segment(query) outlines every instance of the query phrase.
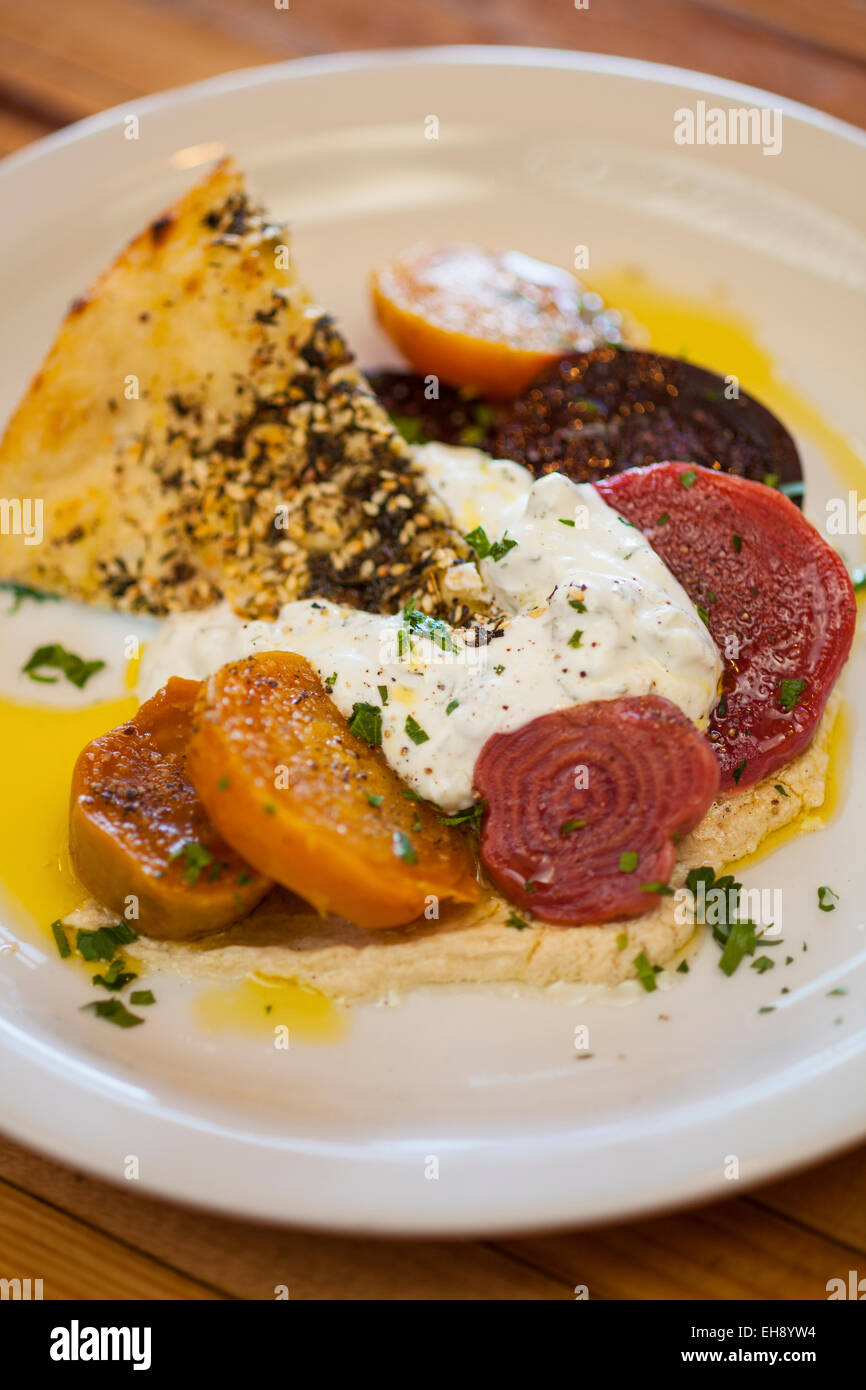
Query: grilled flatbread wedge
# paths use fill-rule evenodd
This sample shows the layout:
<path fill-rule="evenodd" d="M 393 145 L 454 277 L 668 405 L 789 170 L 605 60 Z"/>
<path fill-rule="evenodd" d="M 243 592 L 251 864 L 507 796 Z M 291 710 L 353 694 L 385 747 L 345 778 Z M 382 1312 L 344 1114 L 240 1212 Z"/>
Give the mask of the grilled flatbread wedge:
<path fill-rule="evenodd" d="M 206 606 L 223 596 L 246 617 L 270 617 L 288 600 L 313 594 L 384 612 L 420 595 L 423 608 L 440 610 L 441 576 L 464 552 L 412 461 L 410 452 L 367 385 L 338 330 L 297 279 L 285 228 L 271 224 L 248 199 L 240 172 L 225 160 L 134 240 L 81 300 L 76 301 L 0 444 L 0 496 L 43 499 L 45 540 L 36 546 L 17 536 L 0 536 L 0 577 L 124 610 L 158 614 Z"/>

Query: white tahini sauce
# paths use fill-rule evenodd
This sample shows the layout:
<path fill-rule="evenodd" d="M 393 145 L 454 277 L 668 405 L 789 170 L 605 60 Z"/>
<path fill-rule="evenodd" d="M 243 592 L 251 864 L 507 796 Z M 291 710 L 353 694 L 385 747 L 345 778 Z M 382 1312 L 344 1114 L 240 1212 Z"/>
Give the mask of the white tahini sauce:
<path fill-rule="evenodd" d="M 501 636 L 478 648 L 468 644 L 466 633 L 441 625 L 430 636 L 413 629 L 401 615 L 383 617 L 324 602 L 304 601 L 286 604 L 275 622 L 243 622 L 224 604 L 203 613 L 177 615 L 167 620 L 143 656 L 139 694 L 147 698 L 173 674 L 202 679 L 226 662 L 267 650 L 289 650 L 304 655 L 333 689 L 332 699 L 348 718 L 357 702 L 381 708 L 384 753 L 391 766 L 418 793 L 452 812 L 471 804 L 473 767 L 482 746 L 493 733 L 511 730 L 542 714 L 587 701 L 655 692 L 672 700 L 694 723 L 703 724 L 715 702 L 721 666 L 716 646 L 688 596 L 638 530 L 623 521 L 591 485 L 577 485 L 557 473 L 536 480 L 517 463 L 491 460 L 479 451 L 428 444 L 415 454 L 463 533 L 482 527 L 489 542 L 517 542 L 498 560 L 488 556 L 469 568 L 469 580 L 488 591 L 495 609 L 507 615 Z"/>

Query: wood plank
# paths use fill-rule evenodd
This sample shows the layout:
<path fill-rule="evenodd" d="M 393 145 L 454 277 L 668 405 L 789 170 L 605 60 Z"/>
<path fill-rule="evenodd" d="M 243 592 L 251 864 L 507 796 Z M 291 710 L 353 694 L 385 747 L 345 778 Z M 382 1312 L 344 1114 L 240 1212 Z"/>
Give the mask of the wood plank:
<path fill-rule="evenodd" d="M 714 14 L 721 10 L 754 23 L 763 24 L 774 33 L 794 36 L 818 48 L 830 48 L 866 59 L 866 10 L 860 0 L 832 0 L 817 4 L 812 0 L 694 0 L 706 12 L 710 23 Z"/>
<path fill-rule="evenodd" d="M 761 1189 L 754 1196 L 754 1200 L 767 1209 L 801 1222 L 835 1240 L 861 1257 L 861 1273 L 866 1276 L 866 1147 L 860 1147 L 816 1169 L 811 1169 Z"/>
<path fill-rule="evenodd" d="M 180 1274 L 177 1270 L 95 1230 L 41 1200 L 0 1180 L 0 1277 L 42 1279 L 45 1300 L 84 1299 L 212 1300 L 221 1296 L 206 1285 Z"/>
<path fill-rule="evenodd" d="M 243 1299 L 274 1299 L 277 1286 L 287 1285 L 291 1299 L 566 1300 L 572 1296 L 569 1286 L 558 1278 L 524 1266 L 508 1253 L 473 1242 L 377 1240 L 315 1235 L 240 1221 L 173 1206 L 131 1190 L 133 1185 L 119 1189 L 73 1172 L 0 1138 L 0 1173 L 16 1185 L 180 1271 Z M 18 1254 L 23 1269 L 30 1270 L 38 1260 L 40 1248 L 30 1249 L 25 1242 Z M 110 1297 L 110 1285 L 106 1279 L 100 1297 Z"/>
<path fill-rule="evenodd" d="M 741 1198 L 684 1214 L 566 1235 L 497 1242 L 497 1248 L 507 1250 L 574 1286 L 587 1285 L 590 1298 L 661 1299 L 825 1299 L 827 1280 L 849 1269 L 849 1254 L 835 1242 L 796 1225 Z"/>

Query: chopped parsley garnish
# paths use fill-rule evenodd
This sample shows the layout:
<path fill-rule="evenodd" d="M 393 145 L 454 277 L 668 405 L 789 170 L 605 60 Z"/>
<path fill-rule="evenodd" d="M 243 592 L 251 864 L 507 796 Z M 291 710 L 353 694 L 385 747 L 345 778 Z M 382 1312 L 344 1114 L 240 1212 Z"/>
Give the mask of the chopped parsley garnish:
<path fill-rule="evenodd" d="M 82 689 L 90 678 L 105 667 L 106 663 L 102 660 L 86 661 L 79 656 L 66 650 L 61 644 L 55 643 L 37 648 L 22 668 L 22 672 L 28 675 L 30 679 L 42 683 L 56 683 L 59 677 L 39 674 L 42 669 L 57 669 L 77 688 Z"/>
<path fill-rule="evenodd" d="M 105 1000 L 98 1000 L 83 1006 L 82 1011 L 91 1011 L 98 1017 L 103 1018 L 119 1027 L 130 1028 L 143 1023 L 143 1019 L 129 1012 L 119 999 L 113 998 Z"/>
<path fill-rule="evenodd" d="M 357 737 L 373 746 L 381 746 L 382 738 L 382 722 L 381 711 L 379 707 L 366 702 L 355 702 L 352 708 L 352 715 L 349 721 L 349 731 Z"/>
<path fill-rule="evenodd" d="M 143 1006 L 151 1005 L 155 1003 L 155 997 L 150 989 L 145 989 L 131 992 L 130 997 L 130 1003 L 134 1005 Z"/>
<path fill-rule="evenodd" d="M 381 701 L 383 707 L 387 706 L 388 702 L 388 689 L 386 685 L 379 685 L 377 688 Z"/>
<path fill-rule="evenodd" d="M 103 974 L 95 974 L 92 978 L 92 983 L 110 990 L 120 991 L 137 978 L 137 972 L 124 971 L 124 961 L 117 956 L 109 965 Z"/>
<path fill-rule="evenodd" d="M 726 693 L 722 691 L 716 710 L 717 717 L 722 718 L 726 717 L 727 711 Z"/>
<path fill-rule="evenodd" d="M 79 928 L 76 935 L 76 948 L 83 959 L 91 961 L 112 961 L 118 946 L 128 944 L 138 939 L 137 933 L 124 923 L 112 925 L 94 930 Z"/>
<path fill-rule="evenodd" d="M 670 517 L 669 513 L 665 512 L 658 517 L 656 525 L 665 525 L 670 521 Z"/>
<path fill-rule="evenodd" d="M 505 669 L 505 665 L 499 664 L 494 667 L 494 673 L 498 676 L 504 673 Z"/>
<path fill-rule="evenodd" d="M 568 646 L 572 648 L 579 648 L 582 642 L 583 630 L 576 629 L 568 641 Z"/>
<path fill-rule="evenodd" d="M 489 539 L 483 527 L 479 525 L 464 537 L 467 543 L 475 552 L 478 559 L 490 558 L 495 562 L 499 562 L 510 551 L 517 546 L 518 541 L 508 538 L 506 531 L 501 540 L 492 542 Z"/>
<path fill-rule="evenodd" d="M 384 799 L 383 795 L 370 793 L 367 793 L 367 800 L 370 805 L 377 808 L 381 806 Z"/>
<path fill-rule="evenodd" d="M 751 968 L 762 974 L 775 967 L 775 963 L 769 956 L 763 955 L 756 958 L 752 963 Z"/>
<path fill-rule="evenodd" d="M 414 716 L 408 715 L 405 721 L 404 728 L 406 733 L 415 745 L 420 745 L 429 740 L 429 736 L 413 717 Z"/>
<path fill-rule="evenodd" d="M 584 819 L 575 819 L 565 821 L 560 828 L 560 836 L 565 837 L 577 829 L 585 827 L 588 822 Z"/>
<path fill-rule="evenodd" d="M 639 856 L 637 852 L 631 851 L 623 851 L 620 856 L 619 865 L 620 872 L 629 873 L 633 872 L 637 868 Z"/>
<path fill-rule="evenodd" d="M 690 968 L 687 960 L 683 959 L 677 967 L 677 972 L 685 974 L 690 972 Z"/>
<path fill-rule="evenodd" d="M 733 547 L 736 553 L 741 553 L 743 544 L 741 536 L 737 533 L 733 533 L 732 540 Z"/>
<path fill-rule="evenodd" d="M 774 784 L 774 789 L 780 794 L 786 798 L 789 798 L 789 793 L 782 784 Z"/>
<path fill-rule="evenodd" d="M 459 701 L 455 699 L 450 701 L 446 707 L 445 712 L 446 716 L 451 714 L 459 705 Z"/>
<path fill-rule="evenodd" d="M 337 684 L 338 674 L 335 670 L 335 672 L 327 678 L 325 684 L 329 687 L 333 688 Z"/>
<path fill-rule="evenodd" d="M 756 943 L 756 933 L 755 924 L 750 921 L 735 921 L 730 924 L 726 942 L 718 965 L 726 975 L 731 976 L 742 961 L 746 954 L 754 955 Z"/>
<path fill-rule="evenodd" d="M 11 615 L 18 611 L 23 600 L 28 599 L 38 602 L 53 601 L 59 601 L 59 595 L 46 593 L 37 590 L 26 584 L 13 581 L 1 581 L 0 590 L 8 590 L 13 597 L 13 606 L 7 611 Z"/>
<path fill-rule="evenodd" d="M 70 956 L 71 950 L 67 936 L 61 921 L 58 919 L 51 924 L 51 928 L 59 953 L 62 958 L 66 958 Z"/>
<path fill-rule="evenodd" d="M 697 604 L 696 607 L 698 614 L 702 622 L 708 627 L 709 616 L 707 610 L 701 604 Z"/>
<path fill-rule="evenodd" d="M 484 800 L 479 800 L 470 807 L 450 815 L 437 814 L 437 820 L 444 825 L 456 825 L 468 823 L 480 823 L 486 804 Z"/>
<path fill-rule="evenodd" d="M 391 422 L 408 445 L 419 445 L 429 442 L 429 438 L 425 435 L 423 423 L 421 417 L 391 415 Z"/>
<path fill-rule="evenodd" d="M 576 524 L 573 519 L 559 518 L 559 522 L 564 525 L 570 527 L 574 528 Z"/>
<path fill-rule="evenodd" d="M 418 793 L 409 787 L 404 787 L 401 794 L 405 799 L 413 801 L 419 801 L 422 799 Z"/>
<path fill-rule="evenodd" d="M 516 912 L 512 910 L 509 915 L 506 921 L 506 926 L 511 927 L 517 930 L 522 930 L 526 929 L 531 925 L 525 919 L 519 916 Z"/>
<path fill-rule="evenodd" d="M 763 480 L 764 484 L 772 488 L 777 488 L 780 480 L 778 474 L 771 472 L 764 475 Z"/>
<path fill-rule="evenodd" d="M 617 950 L 620 952 L 627 948 L 629 939 L 627 932 L 622 932 L 617 935 L 616 942 Z"/>
<path fill-rule="evenodd" d="M 763 1006 L 758 1009 L 758 1014 L 767 1014 L 771 1013 L 775 1011 L 775 1006 L 770 1005 L 766 1006 Z"/>
<path fill-rule="evenodd" d="M 783 679 L 779 686 L 779 703 L 781 708 L 789 712 L 793 710 L 799 701 L 806 686 L 806 681 L 801 679 Z"/>
<path fill-rule="evenodd" d="M 395 854 L 405 862 L 409 864 L 413 864 L 417 862 L 417 854 L 411 842 L 406 834 L 401 831 L 394 831 L 392 839 L 392 847 Z"/>
<path fill-rule="evenodd" d="M 733 770 L 732 774 L 735 782 L 738 784 L 747 765 L 747 759 L 743 759 Z"/>
<path fill-rule="evenodd" d="M 569 606 L 579 613 L 584 613 L 587 611 L 585 602 L 581 599 L 568 599 Z"/>
<path fill-rule="evenodd" d="M 453 641 L 448 626 L 443 620 L 434 618 L 418 610 L 407 604 L 403 610 L 402 617 L 410 632 L 428 638 L 443 651 L 453 653 L 459 650 Z"/>
<path fill-rule="evenodd" d="M 697 474 L 695 470 L 688 470 L 680 474 L 679 480 L 682 486 L 688 490 L 693 486 L 697 479 Z"/>
<path fill-rule="evenodd" d="M 633 963 L 635 967 L 639 981 L 647 992 L 653 992 L 657 989 L 655 977 L 660 967 L 652 966 L 643 950 L 634 959 Z"/>
<path fill-rule="evenodd" d="M 249 869 L 245 868 L 238 873 L 236 881 L 240 886 L 244 886 L 252 881 L 254 876 L 252 872 Z"/>
<path fill-rule="evenodd" d="M 190 841 L 176 847 L 170 854 L 168 858 L 172 861 L 182 856 L 185 862 L 185 867 L 183 876 L 185 883 L 192 884 L 197 882 L 203 869 L 215 864 L 214 857 L 206 847 L 197 842 Z M 216 872 L 209 875 L 210 880 L 219 876 L 220 864 L 216 863 Z"/>
<path fill-rule="evenodd" d="M 673 890 L 664 881 L 656 880 L 640 885 L 640 891 L 660 895 L 669 896 L 673 896 Z"/>
<path fill-rule="evenodd" d="M 832 889 L 827 886 L 821 886 L 818 890 L 818 901 L 819 909 L 825 912 L 834 910 L 839 901 L 839 897 Z"/>

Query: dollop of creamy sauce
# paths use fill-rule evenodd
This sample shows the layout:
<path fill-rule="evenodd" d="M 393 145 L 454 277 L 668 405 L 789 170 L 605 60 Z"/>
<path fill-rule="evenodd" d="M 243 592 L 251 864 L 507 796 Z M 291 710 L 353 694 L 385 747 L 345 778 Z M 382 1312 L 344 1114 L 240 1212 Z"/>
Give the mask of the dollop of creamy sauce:
<path fill-rule="evenodd" d="M 312 599 L 288 603 L 275 621 L 244 622 L 226 605 L 169 618 L 144 652 L 139 687 L 141 698 L 149 697 L 173 675 L 202 679 L 227 662 L 263 651 L 288 650 L 305 656 L 330 688 L 337 707 L 349 718 L 358 703 L 381 709 L 383 751 L 389 763 L 413 790 L 451 813 L 471 805 L 473 766 L 488 737 L 517 728 L 535 717 L 582 702 L 655 692 L 669 699 L 701 727 L 716 701 L 721 660 L 709 633 L 688 596 L 640 532 L 607 505 L 592 485 L 576 485 L 559 473 L 536 479 L 517 463 L 491 459 L 480 451 L 428 444 L 415 453 L 428 478 L 464 535 L 481 527 L 492 551 L 473 563 L 453 567 L 454 586 L 487 598 L 501 619 L 501 634 L 476 647 L 473 633 L 411 615 L 382 616 Z M 485 551 L 485 541 L 476 535 L 477 552 Z"/>

